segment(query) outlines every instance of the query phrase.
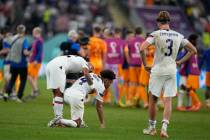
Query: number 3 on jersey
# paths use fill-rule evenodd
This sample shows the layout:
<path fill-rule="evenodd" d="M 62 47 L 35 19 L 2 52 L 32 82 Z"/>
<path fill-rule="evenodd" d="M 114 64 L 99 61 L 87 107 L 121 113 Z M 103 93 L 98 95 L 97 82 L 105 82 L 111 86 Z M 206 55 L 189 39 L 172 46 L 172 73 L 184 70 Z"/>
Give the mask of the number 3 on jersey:
<path fill-rule="evenodd" d="M 173 40 L 169 39 L 166 40 L 167 47 L 167 51 L 163 54 L 165 54 L 165 56 L 171 56 L 172 54 Z"/>

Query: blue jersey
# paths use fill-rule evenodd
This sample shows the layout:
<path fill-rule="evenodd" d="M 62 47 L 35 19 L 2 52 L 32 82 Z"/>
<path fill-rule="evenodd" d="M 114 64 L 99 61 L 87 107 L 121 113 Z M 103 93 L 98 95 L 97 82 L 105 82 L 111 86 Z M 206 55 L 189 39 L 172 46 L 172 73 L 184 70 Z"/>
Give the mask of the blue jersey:
<path fill-rule="evenodd" d="M 4 41 L 3 42 L 3 48 L 11 49 L 10 48 L 10 44 L 8 42 Z M 10 62 L 4 59 L 3 64 L 10 64 Z"/>
<path fill-rule="evenodd" d="M 204 63 L 206 67 L 206 71 L 210 72 L 210 47 L 209 49 L 205 50 L 202 58 L 199 65 L 200 69 L 203 65 Z"/>

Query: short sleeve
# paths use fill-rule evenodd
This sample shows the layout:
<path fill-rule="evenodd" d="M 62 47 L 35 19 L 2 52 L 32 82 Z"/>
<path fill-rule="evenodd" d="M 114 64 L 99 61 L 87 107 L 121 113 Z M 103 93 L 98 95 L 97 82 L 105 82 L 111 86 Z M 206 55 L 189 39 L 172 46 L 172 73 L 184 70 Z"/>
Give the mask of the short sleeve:
<path fill-rule="evenodd" d="M 103 53 L 104 55 L 107 51 L 107 49 L 106 42 L 102 40 L 101 44 Z"/>
<path fill-rule="evenodd" d="M 10 44 L 9 43 L 4 41 L 3 44 L 3 48 L 10 48 Z"/>
<path fill-rule="evenodd" d="M 23 49 L 28 49 L 29 47 L 28 41 L 25 37 L 23 44 Z"/>
<path fill-rule="evenodd" d="M 82 68 L 85 68 L 89 69 L 88 62 L 86 61 L 81 57 L 81 60 Z"/>
<path fill-rule="evenodd" d="M 189 42 L 187 39 L 183 38 L 181 41 L 181 46 L 183 46 L 183 47 L 187 45 Z"/>
<path fill-rule="evenodd" d="M 104 92 L 97 92 L 96 96 L 96 100 L 97 100 L 101 102 L 103 102 L 103 100 Z"/>
<path fill-rule="evenodd" d="M 105 91 L 105 89 L 104 86 L 101 87 L 99 87 L 96 89 L 96 97 L 95 98 L 96 98 L 96 100 L 103 102 L 104 91 Z M 102 88 L 103 87 L 103 88 Z"/>
<path fill-rule="evenodd" d="M 146 39 L 146 41 L 150 44 L 154 44 L 155 40 L 155 33 L 154 32 L 150 34 Z"/>

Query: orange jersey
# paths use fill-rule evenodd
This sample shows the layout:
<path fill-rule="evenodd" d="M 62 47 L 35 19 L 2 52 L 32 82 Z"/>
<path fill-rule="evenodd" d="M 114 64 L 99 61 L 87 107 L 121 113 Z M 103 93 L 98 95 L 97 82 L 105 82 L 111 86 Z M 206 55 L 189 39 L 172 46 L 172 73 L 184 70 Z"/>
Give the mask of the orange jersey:
<path fill-rule="evenodd" d="M 205 80 L 206 86 L 210 87 L 210 72 L 207 71 L 206 73 L 206 77 L 205 79 L 206 81 Z"/>
<path fill-rule="evenodd" d="M 150 45 L 146 50 L 146 56 L 147 64 L 150 66 L 154 65 L 153 64 L 154 57 L 155 47 L 152 45 Z M 143 67 L 142 65 L 140 79 L 140 83 L 145 86 L 148 86 L 149 82 L 149 76 L 150 76 L 148 72 L 144 69 L 144 65 Z"/>
<path fill-rule="evenodd" d="M 154 58 L 155 48 L 155 46 L 151 45 L 146 49 L 146 54 L 147 62 L 149 66 L 152 66 Z"/>
<path fill-rule="evenodd" d="M 89 43 L 89 59 L 92 64 L 93 65 L 95 69 L 99 69 L 102 70 L 103 68 L 103 62 L 104 56 L 106 52 L 106 45 L 105 41 L 102 40 L 102 39 L 95 37 L 91 37 Z"/>

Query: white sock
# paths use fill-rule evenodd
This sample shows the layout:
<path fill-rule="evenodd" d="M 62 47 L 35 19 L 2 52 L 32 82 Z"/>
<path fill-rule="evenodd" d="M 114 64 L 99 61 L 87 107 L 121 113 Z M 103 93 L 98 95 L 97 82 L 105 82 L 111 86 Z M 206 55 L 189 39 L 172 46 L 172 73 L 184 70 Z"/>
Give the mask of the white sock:
<path fill-rule="evenodd" d="M 55 117 L 62 117 L 63 113 L 63 98 L 61 97 L 55 97 L 53 101 L 53 108 Z"/>
<path fill-rule="evenodd" d="M 167 131 L 167 127 L 169 123 L 169 121 L 165 119 L 163 119 L 162 122 L 162 129 L 163 131 Z"/>
<path fill-rule="evenodd" d="M 62 119 L 60 120 L 61 124 L 63 124 L 67 126 L 74 127 L 74 128 L 77 127 L 77 123 L 74 121 L 72 120 Z"/>
<path fill-rule="evenodd" d="M 156 120 L 149 120 L 149 128 L 156 128 Z"/>
<path fill-rule="evenodd" d="M 185 91 L 182 89 L 179 90 L 178 99 L 178 107 L 184 106 L 183 105 L 183 99 Z"/>
<path fill-rule="evenodd" d="M 192 101 L 191 96 L 187 95 L 187 99 L 186 103 L 187 105 L 186 106 L 190 107 L 192 105 Z"/>

